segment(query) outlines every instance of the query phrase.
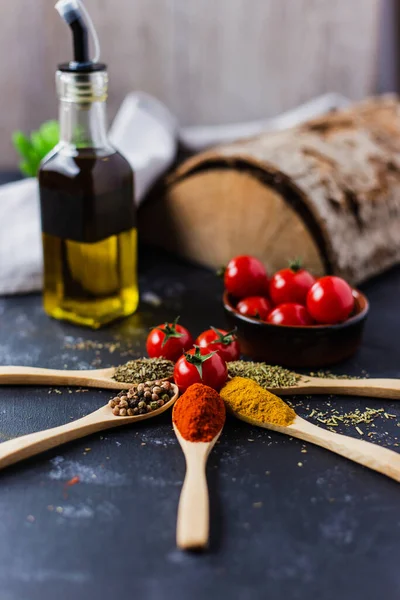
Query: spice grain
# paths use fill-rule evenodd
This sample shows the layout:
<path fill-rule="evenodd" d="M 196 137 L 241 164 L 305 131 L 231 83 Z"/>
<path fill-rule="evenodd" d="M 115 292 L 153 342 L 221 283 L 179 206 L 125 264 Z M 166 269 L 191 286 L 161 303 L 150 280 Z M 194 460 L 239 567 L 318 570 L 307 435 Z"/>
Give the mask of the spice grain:
<path fill-rule="evenodd" d="M 122 390 L 119 394 L 109 401 L 109 406 L 115 416 L 133 416 L 142 415 L 156 410 L 160 408 L 174 396 L 174 389 L 169 381 L 163 381 L 157 380 L 153 382 L 147 380 L 145 384 L 134 385 L 127 390 Z M 157 393 L 155 390 L 159 390 Z"/>
<path fill-rule="evenodd" d="M 207 442 L 212 440 L 221 430 L 225 422 L 225 406 L 223 401 L 219 394 L 212 388 L 203 384 L 197 383 L 189 387 L 176 403 L 173 410 L 173 421 L 180 433 L 186 440 L 194 442 Z"/>
<path fill-rule="evenodd" d="M 123 383 L 141 384 L 150 381 L 160 380 L 172 377 L 174 369 L 174 364 L 173 362 L 163 358 L 143 358 L 130 361 L 116 368 L 113 378 L 117 381 Z"/>
<path fill-rule="evenodd" d="M 239 360 L 227 363 L 229 377 L 243 377 L 251 379 L 264 388 L 287 387 L 296 386 L 301 377 L 300 375 L 282 367 L 270 365 L 260 362 L 255 362 Z"/>
<path fill-rule="evenodd" d="M 235 377 L 227 383 L 220 393 L 222 398 L 233 412 L 245 417 L 264 423 L 273 424 L 279 426 L 288 426 L 294 421 L 296 414 L 292 408 L 288 406 L 285 402 L 250 379 L 239 377 Z"/>

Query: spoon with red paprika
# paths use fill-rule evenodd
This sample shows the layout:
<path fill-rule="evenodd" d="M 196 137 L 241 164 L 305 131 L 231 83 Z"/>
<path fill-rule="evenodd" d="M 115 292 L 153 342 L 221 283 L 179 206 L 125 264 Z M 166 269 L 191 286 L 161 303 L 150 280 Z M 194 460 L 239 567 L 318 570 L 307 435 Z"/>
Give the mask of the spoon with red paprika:
<path fill-rule="evenodd" d="M 221 397 L 214 389 L 199 383 L 190 386 L 178 400 L 173 409 L 173 424 L 175 433 L 180 444 L 186 460 L 186 473 L 181 493 L 178 510 L 176 539 L 179 548 L 189 550 L 202 549 L 207 547 L 209 538 L 209 499 L 206 475 L 206 465 L 209 454 L 221 434 L 225 421 L 225 406 Z"/>

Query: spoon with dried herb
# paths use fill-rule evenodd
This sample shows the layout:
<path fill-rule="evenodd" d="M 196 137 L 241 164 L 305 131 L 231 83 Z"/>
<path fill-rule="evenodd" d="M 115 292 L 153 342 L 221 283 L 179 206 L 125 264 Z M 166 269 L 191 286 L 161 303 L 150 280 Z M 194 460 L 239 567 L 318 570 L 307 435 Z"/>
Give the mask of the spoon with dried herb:
<path fill-rule="evenodd" d="M 318 394 L 329 394 L 362 396 L 393 399 L 400 399 L 400 379 L 356 379 L 349 377 L 327 375 L 323 377 L 302 375 L 279 366 L 240 360 L 227 363 L 228 374 L 231 378 L 237 376 L 252 379 L 264 388 L 283 395 Z M 72 386 L 122 390 L 129 384 L 144 383 L 148 380 L 156 380 L 173 379 L 174 363 L 163 358 L 140 358 L 116 367 L 94 370 L 59 370 L 20 366 L 10 366 L 0 367 L 0 385 L 31 385 Z"/>
<path fill-rule="evenodd" d="M 113 408 L 113 404 L 108 404 L 84 417 L 57 427 L 22 436 L 0 444 L 0 469 L 8 466 L 73 440 L 82 438 L 93 433 L 123 425 L 132 424 L 139 421 L 155 417 L 172 407 L 179 395 L 179 390 L 173 383 L 165 390 L 168 400 L 165 399 L 163 404 L 156 407 L 146 402 L 146 410 L 131 414 L 119 411 L 117 415 Z"/>
<path fill-rule="evenodd" d="M 253 380 L 265 389 L 281 395 L 322 394 L 329 394 L 363 396 L 381 398 L 400 399 L 400 379 L 393 379 L 355 378 L 339 376 L 335 377 L 331 374 L 323 376 L 311 376 L 299 374 L 279 366 L 268 365 L 261 362 L 253 362 L 240 360 L 227 363 L 229 377 L 244 377 Z"/>
<path fill-rule="evenodd" d="M 62 370 L 20 366 L 10 366 L 0 367 L 0 385 L 37 385 L 90 387 L 97 388 L 122 390 L 128 388 L 127 384 L 137 384 L 149 381 L 169 379 L 173 376 L 174 362 L 161 358 L 143 358 L 130 361 L 120 366 L 94 370 Z"/>

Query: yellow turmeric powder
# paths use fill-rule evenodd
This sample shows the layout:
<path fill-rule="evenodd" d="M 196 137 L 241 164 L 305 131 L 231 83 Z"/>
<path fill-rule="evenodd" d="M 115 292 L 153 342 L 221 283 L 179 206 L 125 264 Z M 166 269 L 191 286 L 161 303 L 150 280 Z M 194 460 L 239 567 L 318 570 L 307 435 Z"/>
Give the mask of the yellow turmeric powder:
<path fill-rule="evenodd" d="M 275 395 L 263 388 L 254 381 L 250 379 L 239 377 L 234 377 L 220 390 L 220 395 L 226 403 L 228 407 L 238 414 L 264 423 L 268 423 L 279 426 L 289 426 L 294 420 L 297 414 L 285 402 Z"/>

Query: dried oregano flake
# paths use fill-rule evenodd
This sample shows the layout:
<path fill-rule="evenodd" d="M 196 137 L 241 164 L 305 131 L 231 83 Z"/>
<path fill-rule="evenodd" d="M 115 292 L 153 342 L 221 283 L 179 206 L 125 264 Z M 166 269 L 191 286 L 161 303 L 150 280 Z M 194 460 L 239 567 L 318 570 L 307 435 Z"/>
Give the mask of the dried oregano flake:
<path fill-rule="evenodd" d="M 118 382 L 136 384 L 168 378 L 172 377 L 174 368 L 174 362 L 162 358 L 144 358 L 130 361 L 116 368 L 113 378 Z"/>
<path fill-rule="evenodd" d="M 262 387 L 266 389 L 268 388 L 291 387 L 296 386 L 301 378 L 299 374 L 279 366 L 274 366 L 259 362 L 242 361 L 240 360 L 227 363 L 228 372 L 231 377 L 242 377 L 252 379 Z"/>

